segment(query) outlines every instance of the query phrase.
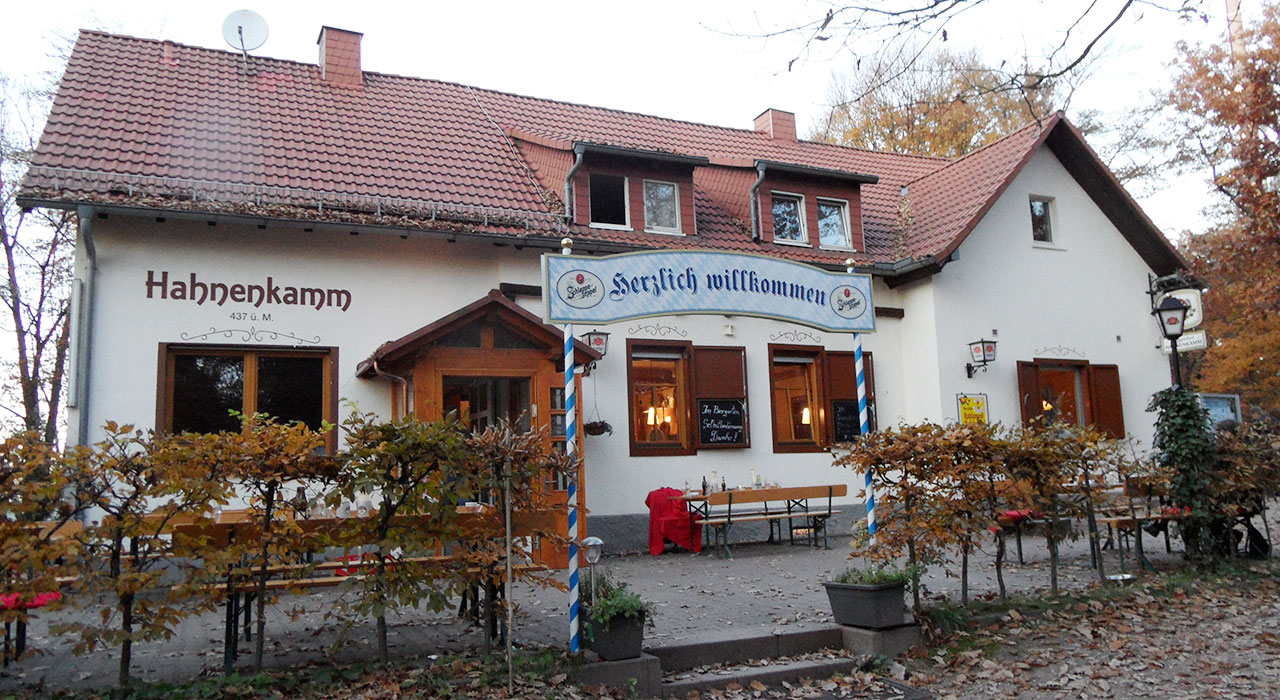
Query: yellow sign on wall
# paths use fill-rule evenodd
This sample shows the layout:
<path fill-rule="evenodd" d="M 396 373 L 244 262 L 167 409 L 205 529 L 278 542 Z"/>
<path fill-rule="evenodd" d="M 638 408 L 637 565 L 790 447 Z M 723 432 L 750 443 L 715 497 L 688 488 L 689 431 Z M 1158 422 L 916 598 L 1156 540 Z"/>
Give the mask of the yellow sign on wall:
<path fill-rule="evenodd" d="M 964 424 L 988 424 L 988 417 L 987 396 L 983 394 L 958 394 L 957 398 L 959 409 L 960 422 Z"/>

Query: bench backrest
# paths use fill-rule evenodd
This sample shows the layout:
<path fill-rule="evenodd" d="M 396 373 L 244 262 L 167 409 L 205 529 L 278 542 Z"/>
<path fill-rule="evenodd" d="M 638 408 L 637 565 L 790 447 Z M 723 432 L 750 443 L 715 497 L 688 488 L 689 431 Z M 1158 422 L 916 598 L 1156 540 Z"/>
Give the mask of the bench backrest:
<path fill-rule="evenodd" d="M 749 489 L 715 492 L 707 495 L 707 503 L 712 506 L 722 506 L 732 504 L 793 500 L 842 497 L 847 495 L 847 484 L 842 484 L 831 485 L 790 487 L 763 489 Z"/>

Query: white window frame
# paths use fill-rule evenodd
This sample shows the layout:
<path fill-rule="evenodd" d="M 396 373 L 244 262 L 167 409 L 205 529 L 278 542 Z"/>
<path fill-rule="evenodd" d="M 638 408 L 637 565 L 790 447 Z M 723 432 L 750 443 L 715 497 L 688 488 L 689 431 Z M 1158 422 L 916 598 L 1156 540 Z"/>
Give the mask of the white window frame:
<path fill-rule="evenodd" d="M 848 200 L 826 197 L 818 197 L 815 202 L 819 208 L 817 212 L 817 219 L 819 226 L 819 248 L 830 250 L 853 251 L 857 250 L 852 246 L 852 233 L 850 215 L 850 205 Z M 840 207 L 846 245 L 826 245 L 822 243 L 821 224 L 821 212 L 820 208 L 823 204 L 834 205 Z"/>
<path fill-rule="evenodd" d="M 652 226 L 646 213 L 645 220 L 645 232 L 675 235 L 683 235 L 681 211 L 680 188 L 678 183 L 669 181 L 644 179 L 642 183 L 642 208 L 645 204 L 647 199 L 647 190 L 645 186 L 649 183 L 673 186 L 675 193 L 675 213 L 676 219 L 674 228 Z"/>
<path fill-rule="evenodd" d="M 773 240 L 775 244 L 806 247 L 812 247 L 807 229 L 807 215 L 804 195 L 797 193 L 782 191 L 770 191 L 770 214 L 771 226 L 773 222 L 773 208 L 774 200 L 779 196 L 797 201 L 799 209 L 799 219 L 801 240 L 778 239 L 776 226 L 773 230 Z"/>
<path fill-rule="evenodd" d="M 629 176 L 607 172 L 588 173 L 588 208 L 589 228 L 629 231 L 633 230 L 630 212 L 630 201 Z M 590 174 L 603 175 L 622 178 L 623 199 L 625 218 L 625 225 L 613 224 L 592 221 L 591 203 Z"/>
<path fill-rule="evenodd" d="M 1028 214 L 1031 219 L 1030 231 L 1032 235 L 1032 243 L 1034 247 L 1052 249 L 1063 249 L 1059 219 L 1054 197 L 1031 194 L 1028 199 Z M 1030 206 L 1032 202 L 1041 202 L 1045 204 L 1048 214 L 1050 239 L 1045 241 L 1035 239 L 1034 217 L 1031 217 Z"/>

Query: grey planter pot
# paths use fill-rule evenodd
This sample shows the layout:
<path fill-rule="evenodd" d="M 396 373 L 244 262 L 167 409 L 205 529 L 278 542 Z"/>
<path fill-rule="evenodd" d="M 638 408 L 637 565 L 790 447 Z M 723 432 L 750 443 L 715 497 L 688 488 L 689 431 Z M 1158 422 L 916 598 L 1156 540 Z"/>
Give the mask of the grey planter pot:
<path fill-rule="evenodd" d="M 644 618 L 618 618 L 610 621 L 607 630 L 584 613 L 583 617 L 586 626 L 585 646 L 599 655 L 601 659 L 610 661 L 636 658 L 641 656 L 644 632 Z"/>
<path fill-rule="evenodd" d="M 882 629 L 904 625 L 904 601 L 905 583 L 873 584 L 851 584 L 824 582 L 836 623 L 869 629 Z"/>

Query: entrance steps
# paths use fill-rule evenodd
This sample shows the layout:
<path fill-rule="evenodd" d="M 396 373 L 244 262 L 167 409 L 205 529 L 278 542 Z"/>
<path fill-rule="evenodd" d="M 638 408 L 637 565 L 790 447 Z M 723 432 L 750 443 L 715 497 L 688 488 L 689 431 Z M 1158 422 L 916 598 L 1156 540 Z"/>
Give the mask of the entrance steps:
<path fill-rule="evenodd" d="M 919 626 L 911 625 L 867 636 L 867 631 L 829 625 L 810 629 L 761 635 L 732 634 L 696 641 L 685 641 L 653 646 L 639 659 L 584 664 L 574 675 L 578 683 L 586 686 L 602 684 L 627 689 L 633 687 L 637 696 L 646 697 L 686 698 L 689 693 L 731 688 L 734 683 L 750 692 L 755 682 L 769 687 L 785 683 L 797 684 L 806 679 L 822 681 L 837 675 L 849 675 L 864 667 L 875 656 L 893 656 L 919 641 Z M 888 679 L 876 678 L 877 682 L 899 691 L 904 700 L 922 700 L 930 697 L 927 693 Z"/>

